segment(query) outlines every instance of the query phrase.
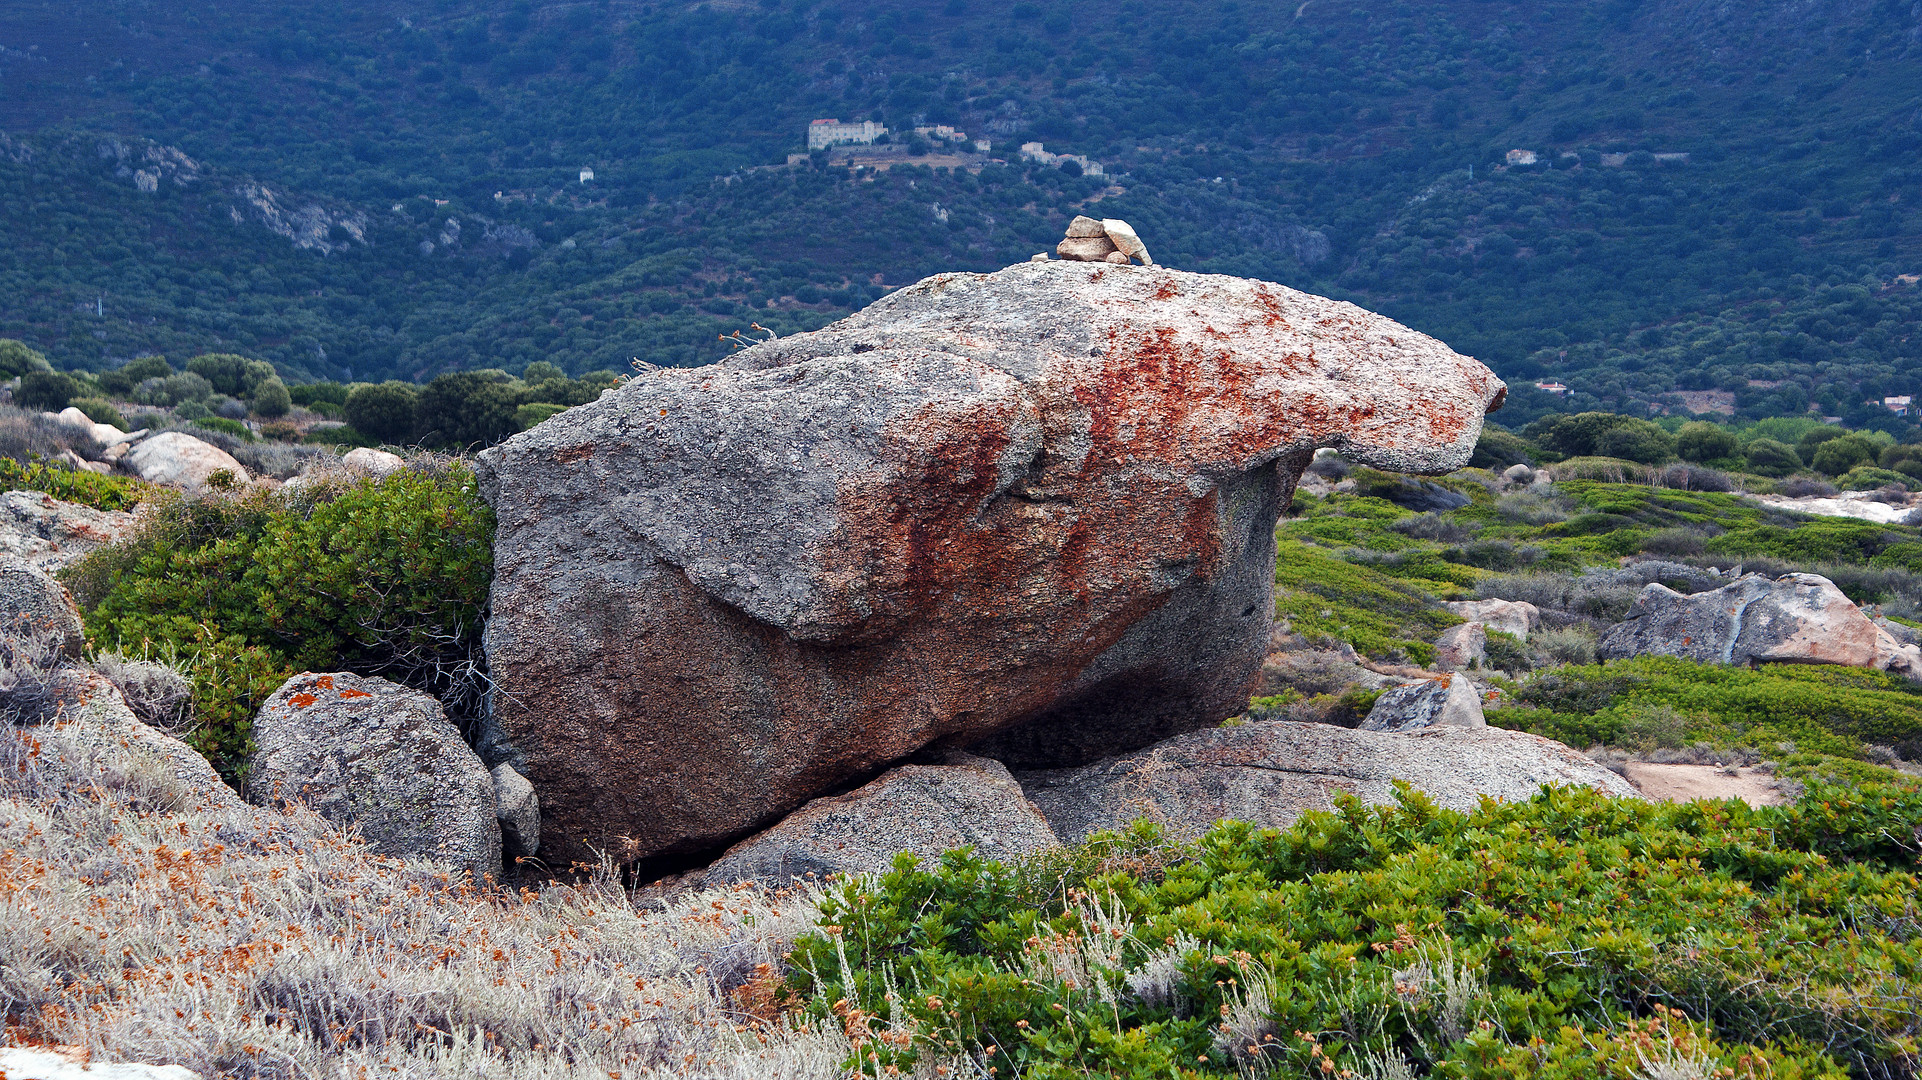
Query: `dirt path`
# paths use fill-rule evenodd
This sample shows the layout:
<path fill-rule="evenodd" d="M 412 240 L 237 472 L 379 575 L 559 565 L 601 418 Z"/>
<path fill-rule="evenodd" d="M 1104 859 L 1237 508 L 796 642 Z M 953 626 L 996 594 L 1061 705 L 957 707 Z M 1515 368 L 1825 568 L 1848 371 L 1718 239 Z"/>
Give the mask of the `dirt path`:
<path fill-rule="evenodd" d="M 1771 776 L 1749 768 L 1739 768 L 1733 776 L 1713 765 L 1671 764 L 1632 762 L 1625 765 L 1625 777 L 1650 800 L 1672 802 L 1683 802 L 1699 799 L 1740 798 L 1753 807 L 1781 805 L 1788 801 Z"/>

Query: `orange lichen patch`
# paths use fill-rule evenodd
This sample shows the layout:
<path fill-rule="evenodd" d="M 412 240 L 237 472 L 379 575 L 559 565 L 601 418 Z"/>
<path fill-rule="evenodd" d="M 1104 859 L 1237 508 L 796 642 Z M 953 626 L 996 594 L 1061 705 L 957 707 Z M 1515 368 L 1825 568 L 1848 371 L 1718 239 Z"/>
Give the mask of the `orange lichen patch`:
<path fill-rule="evenodd" d="M 312 685 L 318 688 L 331 690 L 336 688 L 335 681 L 331 675 L 318 676 Z"/>
<path fill-rule="evenodd" d="M 340 698 L 345 699 L 368 698 L 374 696 L 370 693 L 363 691 L 350 689 L 340 691 Z"/>
<path fill-rule="evenodd" d="M 289 699 L 291 705 L 296 708 L 305 708 L 310 706 L 318 700 L 313 694 L 305 693 L 297 693 Z"/>
<path fill-rule="evenodd" d="M 1165 300 L 1173 298 L 1177 295 L 1177 290 L 1171 280 L 1166 280 L 1159 287 L 1152 297 L 1157 300 Z"/>

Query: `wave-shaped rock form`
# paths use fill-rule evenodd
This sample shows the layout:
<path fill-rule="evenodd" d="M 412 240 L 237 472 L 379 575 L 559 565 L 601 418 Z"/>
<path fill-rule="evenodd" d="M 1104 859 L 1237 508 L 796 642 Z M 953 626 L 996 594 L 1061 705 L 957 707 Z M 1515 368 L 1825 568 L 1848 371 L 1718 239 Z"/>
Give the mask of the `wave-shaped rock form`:
<path fill-rule="evenodd" d="M 937 742 L 958 746 L 993 737 L 992 755 L 1014 764 L 1057 765 L 1093 760 L 1238 714 L 1260 666 L 1272 616 L 1273 524 L 1317 446 L 1384 469 L 1440 473 L 1463 465 L 1504 385 L 1479 363 L 1378 314 L 1263 282 L 1154 268 L 1054 262 L 927 278 L 826 329 L 749 348 L 712 368 L 651 372 L 482 454 L 485 487 L 500 514 L 488 649 L 496 724 L 541 794 L 548 861 L 609 849 L 624 858 L 698 850 L 744 835 L 813 796 Z"/>

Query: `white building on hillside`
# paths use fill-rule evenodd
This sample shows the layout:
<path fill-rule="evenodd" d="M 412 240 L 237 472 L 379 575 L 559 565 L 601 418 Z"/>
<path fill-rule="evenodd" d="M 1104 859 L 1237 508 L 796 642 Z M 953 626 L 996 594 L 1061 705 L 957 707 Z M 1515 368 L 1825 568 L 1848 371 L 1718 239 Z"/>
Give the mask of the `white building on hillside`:
<path fill-rule="evenodd" d="M 584 184 L 594 180 L 595 175 L 591 167 L 582 167 L 579 172 L 579 183 Z"/>
<path fill-rule="evenodd" d="M 811 120 L 807 133 L 807 144 L 810 151 L 823 149 L 838 145 L 861 144 L 872 144 L 881 136 L 887 134 L 889 129 L 873 121 L 850 122 L 844 123 L 836 118 Z"/>
<path fill-rule="evenodd" d="M 1061 162 L 1072 160 L 1079 165 L 1084 175 L 1098 177 L 1106 174 L 1100 163 L 1091 161 L 1085 155 L 1057 154 L 1045 151 L 1041 142 L 1028 142 L 1021 145 L 1020 156 L 1024 159 L 1045 165 L 1057 165 Z"/>

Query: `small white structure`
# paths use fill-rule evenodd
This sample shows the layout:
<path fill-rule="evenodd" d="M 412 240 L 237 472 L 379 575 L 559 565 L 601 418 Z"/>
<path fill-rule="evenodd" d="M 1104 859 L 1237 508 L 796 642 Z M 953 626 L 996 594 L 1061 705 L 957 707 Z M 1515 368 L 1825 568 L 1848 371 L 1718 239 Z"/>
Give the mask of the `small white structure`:
<path fill-rule="evenodd" d="M 972 144 L 975 152 L 982 154 L 987 154 L 991 152 L 992 146 L 990 141 L 986 139 L 975 139 Z"/>
<path fill-rule="evenodd" d="M 1538 162 L 1538 156 L 1535 151 L 1523 149 L 1510 149 L 1505 156 L 1505 160 L 1508 165 L 1515 166 L 1532 166 Z"/>
<path fill-rule="evenodd" d="M 1046 165 L 1057 165 L 1064 161 L 1073 161 L 1080 166 L 1083 174 L 1089 176 L 1102 176 L 1106 174 L 1100 163 L 1091 161 L 1085 155 L 1057 154 L 1045 151 L 1043 142 L 1029 142 L 1021 144 L 1020 155 L 1023 159 Z"/>
<path fill-rule="evenodd" d="M 1567 396 L 1570 392 L 1569 387 L 1559 382 L 1536 382 L 1535 387 L 1540 391 L 1557 396 Z"/>
<path fill-rule="evenodd" d="M 854 144 L 863 145 L 873 144 L 879 137 L 888 133 L 889 129 L 873 121 L 850 122 L 845 123 L 833 118 L 812 120 L 807 130 L 807 143 L 810 151 L 828 148 L 833 146 Z"/>
<path fill-rule="evenodd" d="M 1883 405 L 1899 417 L 1906 417 L 1909 413 L 1912 403 L 1912 396 L 1908 395 L 1900 396 L 1884 396 Z"/>
<path fill-rule="evenodd" d="M 579 172 L 579 183 L 584 184 L 594 180 L 595 175 L 591 167 L 582 167 Z"/>

